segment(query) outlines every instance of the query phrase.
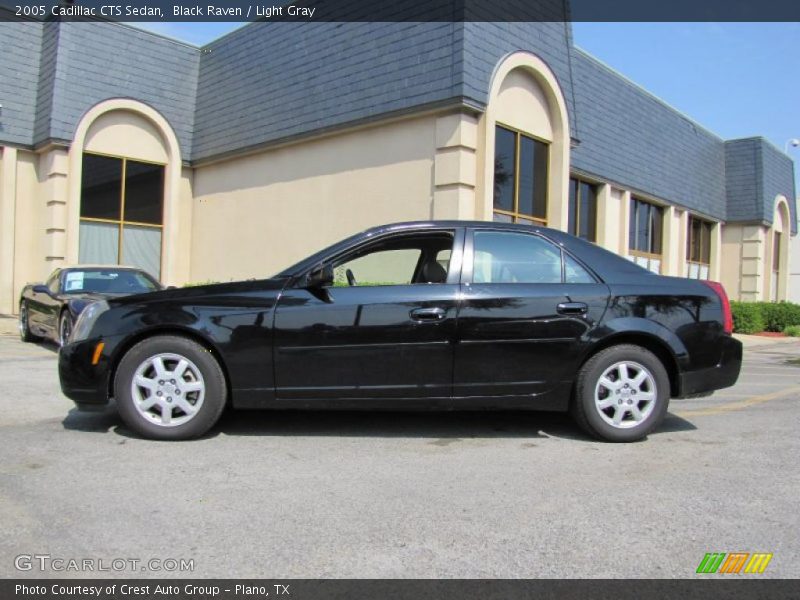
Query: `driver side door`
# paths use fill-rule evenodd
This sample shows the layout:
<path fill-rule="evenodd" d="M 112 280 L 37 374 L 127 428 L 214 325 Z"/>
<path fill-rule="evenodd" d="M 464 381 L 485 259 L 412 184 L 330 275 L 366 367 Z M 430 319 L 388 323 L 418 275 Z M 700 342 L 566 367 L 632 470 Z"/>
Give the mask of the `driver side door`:
<path fill-rule="evenodd" d="M 346 399 L 352 400 L 422 398 L 449 398 L 452 392 L 453 348 L 456 326 L 463 228 L 417 233 L 389 234 L 325 260 L 334 268 L 333 283 L 313 290 L 295 286 L 284 291 L 276 308 L 274 335 L 276 397 L 283 400 Z"/>

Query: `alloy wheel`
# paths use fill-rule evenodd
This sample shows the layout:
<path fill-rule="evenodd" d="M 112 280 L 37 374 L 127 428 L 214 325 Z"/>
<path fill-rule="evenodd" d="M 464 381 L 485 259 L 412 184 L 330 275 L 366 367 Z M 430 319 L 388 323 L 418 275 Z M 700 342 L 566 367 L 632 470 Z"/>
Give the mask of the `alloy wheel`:
<path fill-rule="evenodd" d="M 135 371 L 131 384 L 131 393 L 136 410 L 148 421 L 161 427 L 172 427 L 184 424 L 194 418 L 203 404 L 206 388 L 202 373 L 195 363 L 180 354 L 170 353 L 160 353 L 152 356 L 144 360 Z"/>
<path fill-rule="evenodd" d="M 59 332 L 59 342 L 62 347 L 68 343 L 72 330 L 72 324 L 69 316 L 65 314 L 62 317 L 60 321 Z"/>
<path fill-rule="evenodd" d="M 654 376 L 646 367 L 633 361 L 621 361 L 612 365 L 605 370 L 595 386 L 594 398 L 597 411 L 604 421 L 615 428 L 626 429 L 635 427 L 648 418 L 654 410 L 657 399 L 657 388 Z"/>
<path fill-rule="evenodd" d="M 28 333 L 27 309 L 27 305 L 23 303 L 20 306 L 19 319 L 18 326 L 21 337 L 24 339 L 27 337 Z"/>

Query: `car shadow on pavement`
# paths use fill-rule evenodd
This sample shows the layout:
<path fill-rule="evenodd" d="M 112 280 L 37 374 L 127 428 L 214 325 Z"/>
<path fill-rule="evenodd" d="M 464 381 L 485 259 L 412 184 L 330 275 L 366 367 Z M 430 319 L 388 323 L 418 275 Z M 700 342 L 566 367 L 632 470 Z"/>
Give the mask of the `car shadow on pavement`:
<path fill-rule="evenodd" d="M 575 423 L 568 413 L 524 411 L 440 411 L 436 412 L 352 411 L 227 411 L 214 429 L 218 433 L 234 436 L 291 436 L 410 437 L 441 439 L 470 438 L 559 438 L 577 441 L 598 441 L 583 432 Z M 685 419 L 669 413 L 654 434 L 693 430 L 697 428 Z"/>
<path fill-rule="evenodd" d="M 40 348 L 48 351 L 52 353 L 57 355 L 59 351 L 59 346 L 51 341 L 43 341 L 34 342 L 35 345 Z"/>
<path fill-rule="evenodd" d="M 475 438 L 503 438 L 542 439 L 550 437 L 585 442 L 599 442 L 581 431 L 567 413 L 520 411 L 449 411 L 445 412 L 355 411 L 319 411 L 311 410 L 241 411 L 227 410 L 216 425 L 202 439 L 208 439 L 223 434 L 228 436 L 343 437 L 387 438 L 396 437 L 430 438 L 446 444 L 448 440 Z M 123 424 L 113 404 L 101 412 L 82 412 L 72 408 L 62 422 L 64 429 L 94 433 L 113 433 L 125 437 L 140 437 Z M 652 435 L 697 429 L 689 421 L 669 413 L 658 429 Z"/>
<path fill-rule="evenodd" d="M 134 434 L 128 431 L 124 426 L 114 406 L 110 405 L 102 410 L 95 412 L 87 412 L 81 411 L 76 408 L 71 408 L 62 421 L 62 425 L 66 430 L 94 433 L 108 433 L 112 431 L 119 434 L 131 436 Z"/>

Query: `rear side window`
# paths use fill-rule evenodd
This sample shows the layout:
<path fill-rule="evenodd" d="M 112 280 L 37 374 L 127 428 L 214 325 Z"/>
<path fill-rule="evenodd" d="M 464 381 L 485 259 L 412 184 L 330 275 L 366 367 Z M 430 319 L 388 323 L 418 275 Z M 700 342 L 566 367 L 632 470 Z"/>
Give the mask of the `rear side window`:
<path fill-rule="evenodd" d="M 565 254 L 565 283 L 594 283 L 596 282 L 593 276 L 571 256 Z"/>
<path fill-rule="evenodd" d="M 477 231 L 474 236 L 474 254 L 473 283 L 562 283 L 561 250 L 537 236 L 511 232 L 487 231 Z"/>
<path fill-rule="evenodd" d="M 594 283 L 595 280 L 589 272 L 570 256 L 563 254 L 560 248 L 539 236 L 522 233 L 497 231 L 476 231 L 474 237 L 473 283 L 524 283 L 528 284 L 579 283 Z"/>

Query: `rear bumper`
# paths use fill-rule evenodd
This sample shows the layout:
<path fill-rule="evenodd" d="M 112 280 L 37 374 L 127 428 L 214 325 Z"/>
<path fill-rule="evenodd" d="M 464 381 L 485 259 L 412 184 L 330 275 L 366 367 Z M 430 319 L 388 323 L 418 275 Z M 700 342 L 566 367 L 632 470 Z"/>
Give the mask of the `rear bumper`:
<path fill-rule="evenodd" d="M 732 386 L 736 383 L 741 369 L 742 359 L 742 343 L 732 337 L 726 336 L 722 338 L 722 350 L 720 362 L 714 367 L 694 371 L 684 372 L 679 375 L 679 398 L 710 392 Z"/>

